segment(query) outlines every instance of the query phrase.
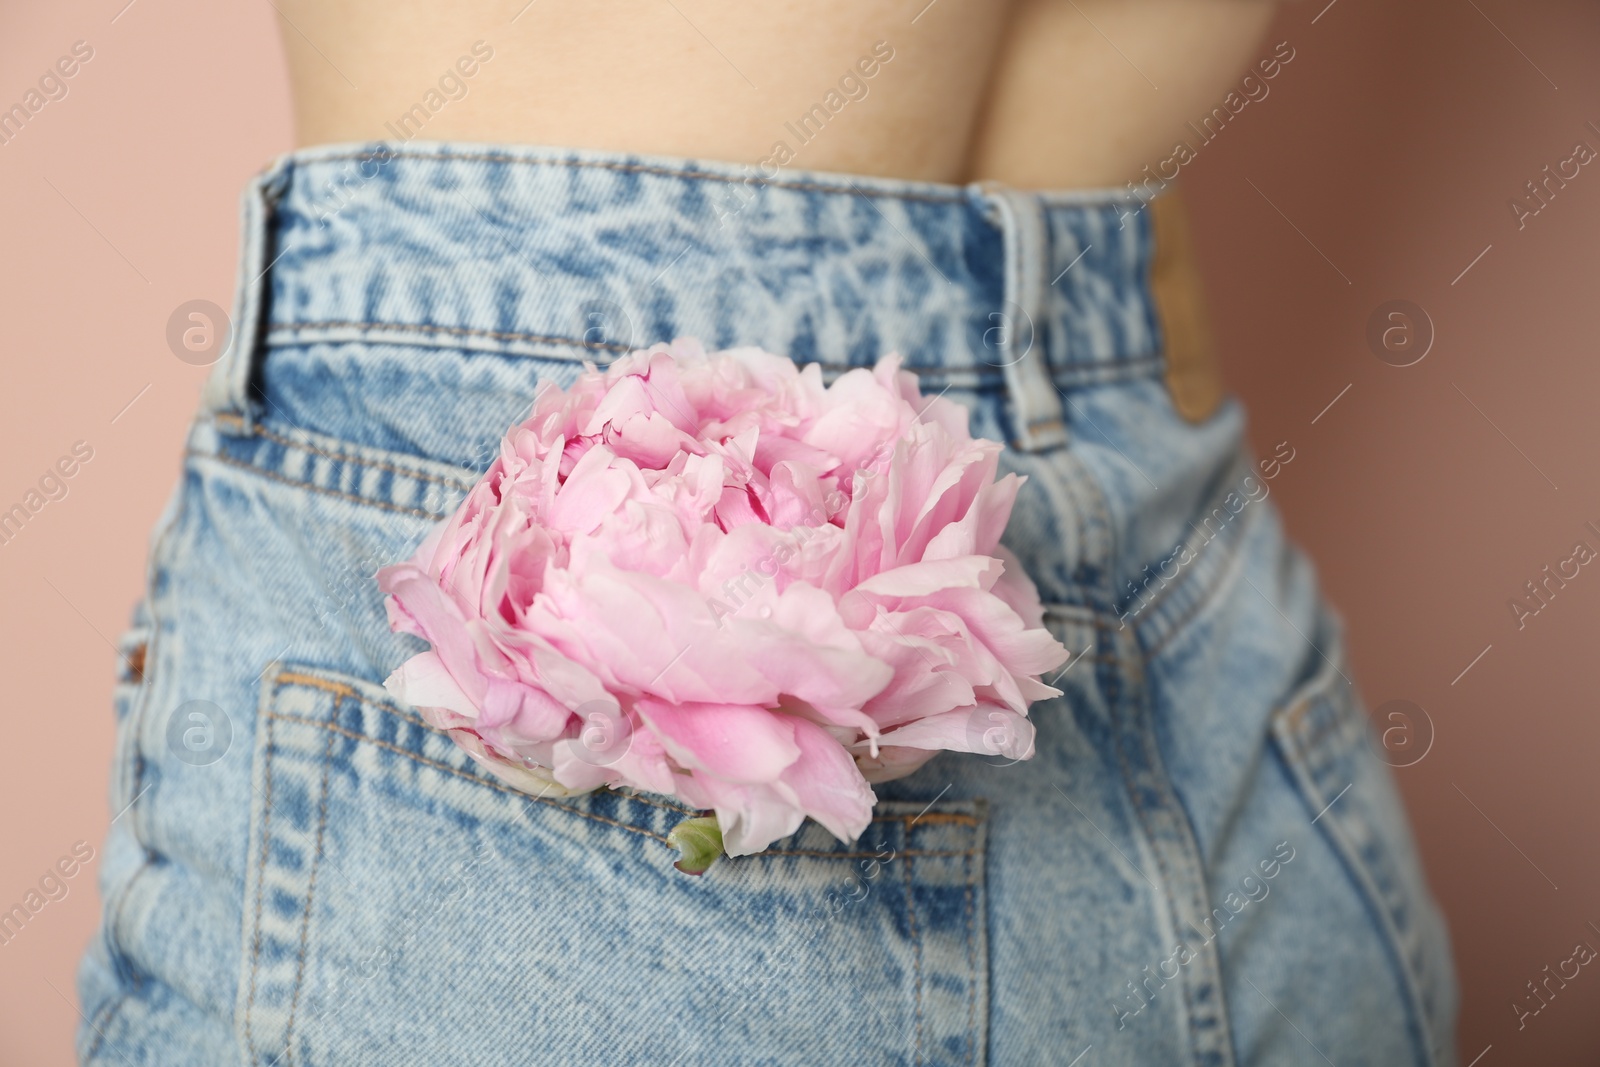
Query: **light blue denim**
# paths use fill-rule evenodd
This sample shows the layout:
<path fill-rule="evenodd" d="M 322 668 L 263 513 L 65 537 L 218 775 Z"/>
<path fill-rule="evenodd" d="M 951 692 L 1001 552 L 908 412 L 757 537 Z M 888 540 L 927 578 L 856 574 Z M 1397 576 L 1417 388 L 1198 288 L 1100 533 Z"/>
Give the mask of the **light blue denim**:
<path fill-rule="evenodd" d="M 187 443 L 179 489 L 153 537 L 147 592 L 126 639 L 111 804 L 118 813 L 104 848 L 102 923 L 80 968 L 82 1063 L 117 1065 L 563 1064 L 1412 1065 L 1454 1063 L 1455 981 L 1442 919 L 1428 893 L 1389 768 L 1379 756 L 1310 566 L 1286 541 L 1269 489 L 1296 475 L 1293 441 L 1252 457 L 1235 402 L 1196 424 L 1178 415 L 1163 378 L 1161 322 L 1150 291 L 1151 209 L 1120 194 L 1048 194 L 787 172 L 768 179 L 729 165 L 568 150 L 413 144 L 314 148 L 282 159 L 248 189 L 233 344 L 215 369 Z M 1050 627 L 1075 656 L 1055 682 L 1065 696 L 1035 705 L 1037 756 L 1023 763 L 948 753 L 880 792 L 875 820 L 859 841 L 843 845 L 812 823 L 765 854 L 719 863 L 700 879 L 677 873 L 666 833 L 690 812 L 668 799 L 603 793 L 561 802 L 514 793 L 383 691 L 380 680 L 421 646 L 389 631 L 373 571 L 404 556 L 456 505 L 541 382 L 569 383 L 582 364 L 683 334 L 717 347 L 754 344 L 836 372 L 899 350 L 924 386 L 969 406 L 975 431 L 1008 443 L 1004 464 L 1029 476 L 1005 539 L 1041 589 Z"/>

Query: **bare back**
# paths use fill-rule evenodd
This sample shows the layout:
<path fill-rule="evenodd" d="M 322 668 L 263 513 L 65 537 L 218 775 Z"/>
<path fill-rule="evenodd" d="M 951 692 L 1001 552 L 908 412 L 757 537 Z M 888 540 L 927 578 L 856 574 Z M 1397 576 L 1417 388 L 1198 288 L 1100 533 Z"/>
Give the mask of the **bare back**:
<path fill-rule="evenodd" d="M 276 5 L 289 62 L 300 143 L 419 139 L 562 145 L 950 182 L 993 177 L 1025 188 L 1119 185 L 1165 155 L 1189 118 L 1210 110 L 1249 61 L 1273 7 L 1261 0 L 775 0 L 757 9 L 727 0 L 468 0 L 447 5 L 408 0 L 282 0 Z"/>

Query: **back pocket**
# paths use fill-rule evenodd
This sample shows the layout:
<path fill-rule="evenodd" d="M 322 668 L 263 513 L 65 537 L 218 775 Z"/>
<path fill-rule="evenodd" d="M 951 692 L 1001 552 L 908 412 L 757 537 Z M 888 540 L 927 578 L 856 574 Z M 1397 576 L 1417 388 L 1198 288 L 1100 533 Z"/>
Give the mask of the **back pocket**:
<path fill-rule="evenodd" d="M 454 743 L 371 683 L 311 667 L 276 665 L 267 672 L 253 762 L 254 791 L 236 1020 L 252 1064 L 677 1062 L 681 1064 L 866 1062 L 916 1065 L 983 1063 L 988 1010 L 983 869 L 985 817 L 982 801 L 881 804 L 861 841 L 845 846 L 812 823 L 762 856 L 721 860 L 700 879 L 676 872 L 666 832 L 693 812 L 667 800 L 606 791 L 561 801 L 519 793 L 477 769 Z"/>
<path fill-rule="evenodd" d="M 1453 1062 L 1456 990 L 1446 928 L 1427 886 L 1401 799 L 1389 767 L 1376 754 L 1383 750 L 1371 728 L 1346 666 L 1341 622 L 1324 607 L 1314 637 L 1322 652 L 1315 672 L 1274 715 L 1271 733 L 1311 812 L 1315 827 L 1332 845 L 1366 899 L 1395 956 L 1425 1061 Z"/>

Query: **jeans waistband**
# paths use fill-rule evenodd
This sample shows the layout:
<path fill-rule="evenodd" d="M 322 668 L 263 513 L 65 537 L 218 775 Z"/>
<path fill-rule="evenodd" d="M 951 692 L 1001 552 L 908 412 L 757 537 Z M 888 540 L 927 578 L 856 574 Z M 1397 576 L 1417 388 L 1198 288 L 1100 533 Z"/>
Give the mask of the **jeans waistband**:
<path fill-rule="evenodd" d="M 1065 443 L 1057 390 L 1161 375 L 1165 368 L 1152 264 L 1161 196 L 1149 201 L 1128 191 L 1022 192 L 994 183 L 953 185 L 784 170 L 767 175 L 750 166 L 560 148 L 411 143 L 322 146 L 285 155 L 246 189 L 240 288 L 234 310 L 234 342 L 208 385 L 206 407 L 249 417 L 249 393 L 259 355 L 277 344 L 369 342 L 604 363 L 629 350 L 687 334 L 715 348 L 752 344 L 837 373 L 897 350 L 928 389 L 997 387 L 1008 391 L 1013 446 L 1034 451 Z"/>

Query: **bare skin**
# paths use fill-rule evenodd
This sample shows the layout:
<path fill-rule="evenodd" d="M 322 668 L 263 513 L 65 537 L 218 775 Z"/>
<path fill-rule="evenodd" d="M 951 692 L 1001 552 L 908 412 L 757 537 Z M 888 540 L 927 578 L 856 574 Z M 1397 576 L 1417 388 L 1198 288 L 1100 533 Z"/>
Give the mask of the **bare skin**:
<path fill-rule="evenodd" d="M 1120 185 L 1168 154 L 1185 125 L 1217 104 L 1255 58 L 1273 6 L 1265 0 L 933 0 L 768 0 L 756 16 L 748 3 L 712 0 L 532 0 L 458 0 L 449 4 L 386 0 L 281 0 L 276 4 L 291 76 L 300 144 L 405 139 L 560 145 L 751 163 L 772 160 L 779 141 L 793 152 L 785 167 L 950 182 L 992 178 L 1026 189 Z M 827 120 L 797 125 L 809 113 Z"/>
<path fill-rule="evenodd" d="M 1244 71 L 1272 51 L 1261 39 L 1276 9 L 1268 0 L 1053 0 L 1017 0 L 968 158 L 967 178 L 995 178 L 1020 188 L 1078 188 L 1116 185 L 1139 180 L 1141 169 L 1169 158 L 1177 141 L 1198 142 L 1185 123 L 1197 122 L 1237 86 Z"/>

